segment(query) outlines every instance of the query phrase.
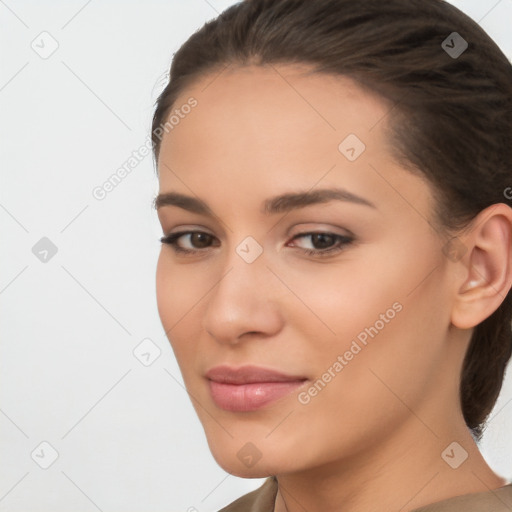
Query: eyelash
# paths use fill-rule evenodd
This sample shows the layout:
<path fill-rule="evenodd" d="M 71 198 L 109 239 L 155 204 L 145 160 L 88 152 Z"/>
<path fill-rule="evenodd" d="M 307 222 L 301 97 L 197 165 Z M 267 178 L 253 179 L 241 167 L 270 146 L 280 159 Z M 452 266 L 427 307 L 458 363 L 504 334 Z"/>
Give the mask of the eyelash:
<path fill-rule="evenodd" d="M 321 257 L 333 255 L 343 251 L 348 246 L 354 242 L 354 238 L 345 235 L 341 235 L 333 233 L 320 231 L 298 233 L 291 239 L 293 240 L 317 234 L 330 236 L 337 240 L 338 244 L 326 249 L 299 249 L 307 255 Z M 210 247 L 203 249 L 184 249 L 177 244 L 178 239 L 185 235 L 198 234 L 204 234 L 212 238 L 216 238 L 214 236 L 202 231 L 181 231 L 160 238 L 160 242 L 169 245 L 174 251 L 176 253 L 184 255 L 193 255 L 204 251 Z"/>

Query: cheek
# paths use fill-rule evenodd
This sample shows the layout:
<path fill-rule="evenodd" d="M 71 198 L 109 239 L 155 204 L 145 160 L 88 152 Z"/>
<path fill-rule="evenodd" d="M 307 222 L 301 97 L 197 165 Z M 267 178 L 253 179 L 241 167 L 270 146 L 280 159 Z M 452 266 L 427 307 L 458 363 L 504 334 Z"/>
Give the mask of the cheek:
<path fill-rule="evenodd" d="M 197 304 L 202 294 L 202 289 L 200 283 L 191 282 L 190 277 L 186 270 L 180 272 L 177 265 L 171 261 L 169 256 L 163 247 L 159 257 L 156 270 L 156 293 L 158 312 L 164 329 L 174 350 L 176 351 L 177 340 L 181 339 L 178 334 L 183 325 L 194 312 L 194 308 Z"/>
<path fill-rule="evenodd" d="M 166 332 L 172 325 L 172 318 L 174 309 L 173 304 L 175 301 L 175 293 L 173 293 L 173 287 L 171 283 L 171 276 L 169 270 L 169 266 L 165 264 L 165 259 L 162 248 L 157 264 L 156 271 L 156 294 L 158 311 L 161 321 Z"/>
<path fill-rule="evenodd" d="M 194 271 L 192 266 L 185 265 L 182 269 L 180 265 L 175 263 L 164 246 L 161 251 L 157 264 L 156 273 L 156 292 L 158 309 L 161 320 L 165 324 L 166 330 L 174 325 L 182 318 L 192 313 L 195 305 L 199 302 L 207 289 L 207 283 L 198 276 L 202 273 L 198 270 Z"/>
<path fill-rule="evenodd" d="M 335 352 L 348 350 L 352 339 L 361 333 L 363 339 L 365 330 L 378 322 L 379 331 L 396 317 L 396 310 L 393 305 L 398 299 L 396 288 L 392 285 L 393 278 L 378 277 L 380 272 L 378 268 L 366 262 L 347 261 L 337 265 L 319 265 L 314 271 L 305 269 L 299 272 L 289 272 L 283 277 L 301 303 L 296 301 L 293 309 L 289 308 L 290 321 L 300 332 L 299 339 L 306 343 L 312 343 L 311 349 L 321 358 L 330 352 Z M 318 343 L 322 344 L 322 350 L 318 351 Z M 387 322 L 383 325 L 382 314 Z"/>
<path fill-rule="evenodd" d="M 198 348 L 201 338 L 201 319 L 207 299 L 207 295 L 215 283 L 215 276 L 206 278 L 206 272 L 193 265 L 177 265 L 163 247 L 158 260 L 156 270 L 156 294 L 158 311 L 163 328 L 170 343 L 178 364 L 185 380 L 195 371 L 194 362 L 197 358 Z"/>

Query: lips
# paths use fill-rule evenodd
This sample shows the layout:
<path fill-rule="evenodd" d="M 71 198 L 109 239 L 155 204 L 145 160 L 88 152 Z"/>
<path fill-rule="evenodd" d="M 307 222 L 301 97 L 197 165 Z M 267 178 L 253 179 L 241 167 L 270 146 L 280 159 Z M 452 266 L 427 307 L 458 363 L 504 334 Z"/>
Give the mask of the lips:
<path fill-rule="evenodd" d="M 209 387 L 212 398 L 216 405 L 222 409 L 234 412 L 245 412 L 257 410 L 289 394 L 304 384 L 307 378 L 301 376 L 289 375 L 273 370 L 261 367 L 251 366 L 246 366 L 235 368 L 223 365 L 215 367 L 209 370 L 205 375 L 208 380 Z"/>

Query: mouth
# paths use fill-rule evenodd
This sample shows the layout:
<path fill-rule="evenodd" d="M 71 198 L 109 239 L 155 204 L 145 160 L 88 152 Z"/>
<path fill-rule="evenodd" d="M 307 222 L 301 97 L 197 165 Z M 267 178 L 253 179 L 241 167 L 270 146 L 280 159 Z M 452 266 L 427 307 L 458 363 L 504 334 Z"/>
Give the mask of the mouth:
<path fill-rule="evenodd" d="M 304 384 L 308 379 L 302 376 L 288 375 L 277 371 L 255 366 L 245 366 L 237 368 L 226 366 L 218 366 L 211 369 L 205 374 L 213 401 L 221 409 L 234 412 L 245 412 L 257 410 L 286 396 Z"/>

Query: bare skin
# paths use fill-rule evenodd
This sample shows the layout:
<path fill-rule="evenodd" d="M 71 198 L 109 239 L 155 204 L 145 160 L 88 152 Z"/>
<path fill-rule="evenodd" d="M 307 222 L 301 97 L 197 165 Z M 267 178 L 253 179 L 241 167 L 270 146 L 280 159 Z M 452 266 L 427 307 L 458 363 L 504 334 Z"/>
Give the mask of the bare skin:
<path fill-rule="evenodd" d="M 448 258 L 442 250 L 447 239 L 432 222 L 435 192 L 425 181 L 393 162 L 383 129 L 391 106 L 364 91 L 347 78 L 307 74 L 305 68 L 282 66 L 232 68 L 199 79 L 178 97 L 175 108 L 194 96 L 198 105 L 164 136 L 159 161 L 160 193 L 177 192 L 205 201 L 214 215 L 196 214 L 172 204 L 157 208 L 164 235 L 186 230 L 207 233 L 211 244 L 200 246 L 187 234 L 178 239 L 181 248 L 201 251 L 191 255 L 176 253 L 170 245 L 163 245 L 157 267 L 157 297 L 159 313 L 215 460 L 228 472 L 248 479 L 276 475 L 279 483 L 275 512 L 358 512 L 375 510 L 404 512 L 457 495 L 499 488 L 507 482 L 489 468 L 465 425 L 459 402 L 459 374 L 473 328 L 497 309 L 512 285 L 511 254 L 512 209 L 501 203 L 483 211 L 469 228 L 458 236 L 466 251 L 461 259 Z M 235 412 L 222 409 L 212 399 L 204 372 L 218 364 L 262 366 L 307 379 L 299 389 L 255 411 Z M 279 194 L 341 187 L 374 205 L 335 200 L 271 214 L 260 212 L 262 201 Z M 353 242 L 338 245 L 339 238 L 327 239 L 342 249 L 324 257 L 308 232 L 335 234 Z M 242 258 L 236 247 L 250 235 L 263 251 L 251 264 Z M 366 148 L 352 153 L 338 147 L 349 134 L 355 134 Z M 352 341 L 372 326 L 378 331 L 356 350 Z M 237 454 L 245 445 L 258 460 L 250 466 Z M 316 393 L 310 389 L 319 378 L 326 384 Z M 344 362 L 342 370 L 334 370 L 340 354 Z M 455 450 L 444 452 L 455 441 Z M 243 246 L 253 252 L 257 245 Z M 303 252 L 315 248 L 317 255 Z"/>

